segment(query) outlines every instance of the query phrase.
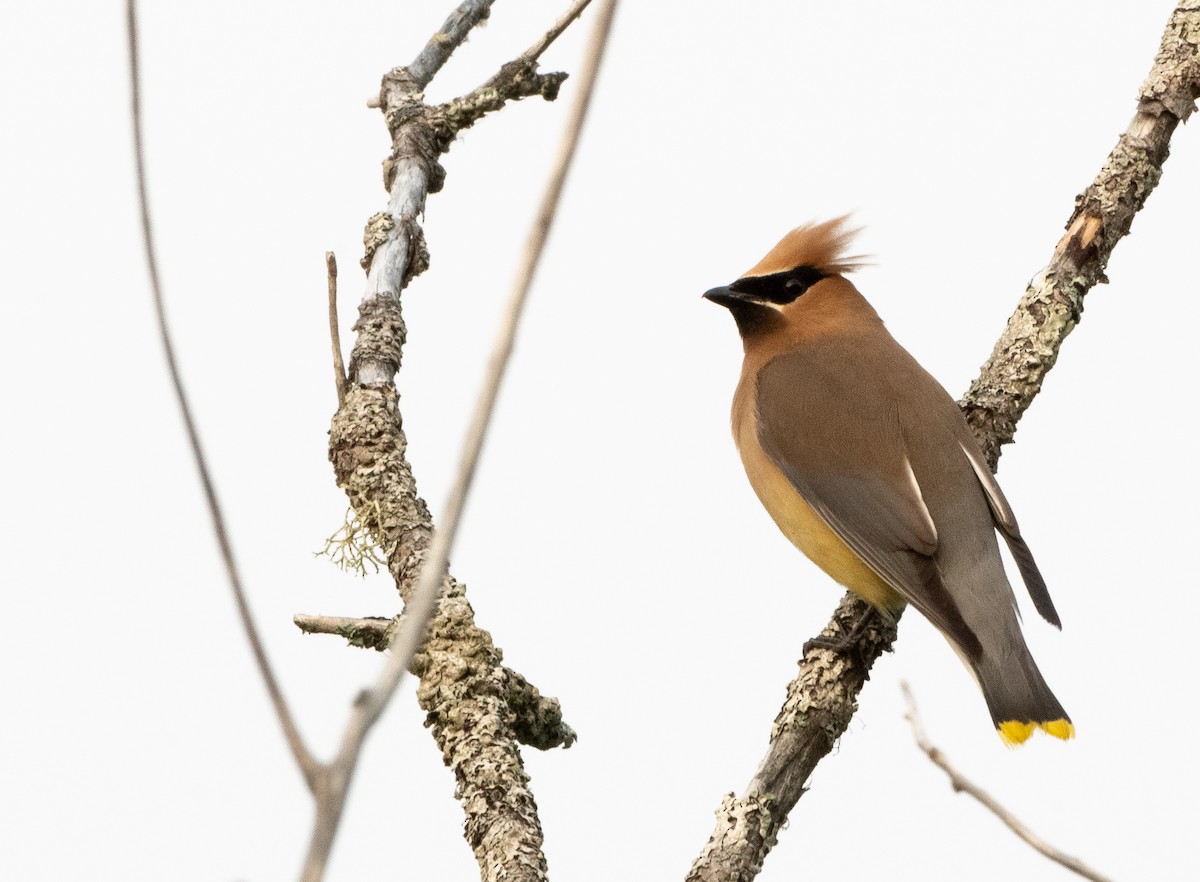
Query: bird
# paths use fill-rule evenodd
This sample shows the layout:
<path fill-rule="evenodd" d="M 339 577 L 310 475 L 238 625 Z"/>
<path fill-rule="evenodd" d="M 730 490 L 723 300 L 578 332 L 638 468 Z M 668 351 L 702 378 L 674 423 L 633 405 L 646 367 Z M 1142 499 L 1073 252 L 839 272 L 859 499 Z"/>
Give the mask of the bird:
<path fill-rule="evenodd" d="M 846 255 L 857 232 L 843 218 L 794 228 L 743 276 L 702 296 L 731 311 L 743 343 L 744 360 L 732 407 L 732 432 L 750 485 L 783 534 L 822 570 L 887 618 L 911 604 L 937 628 L 975 676 L 999 736 L 1009 747 L 1025 742 L 1037 729 L 1064 740 L 1074 737 L 1074 725 L 1042 677 L 1023 636 L 1015 597 L 1000 555 L 997 532 L 1005 539 L 1037 611 L 1059 630 L 1062 622 L 1014 515 L 957 403 L 889 333 L 879 315 L 845 276 L 864 265 L 862 257 Z"/>

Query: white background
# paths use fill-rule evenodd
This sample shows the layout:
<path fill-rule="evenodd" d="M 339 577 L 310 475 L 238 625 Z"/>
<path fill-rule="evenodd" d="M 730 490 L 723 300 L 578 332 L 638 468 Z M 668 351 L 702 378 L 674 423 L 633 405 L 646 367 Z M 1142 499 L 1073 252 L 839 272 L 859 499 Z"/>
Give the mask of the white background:
<path fill-rule="evenodd" d="M 680 879 L 708 836 L 722 794 L 742 790 L 759 759 L 803 642 L 823 625 L 841 593 L 778 534 L 746 485 L 726 424 L 741 351 L 730 316 L 698 295 L 741 274 L 792 225 L 853 211 L 876 265 L 855 279 L 899 339 L 957 396 L 977 372 L 1029 278 L 1045 265 L 1071 209 L 1128 122 L 1172 5 L 1168 2 L 688 3 L 625 3 L 452 565 L 510 664 L 562 703 L 581 740 L 571 751 L 525 752 L 557 880 Z M 123 12 L 118 3 L 8 3 L 0 32 L 4 315 L 2 433 L 5 638 L 0 803 L 7 880 L 270 880 L 295 878 L 312 813 L 238 629 L 156 339 L 134 205 Z M 1025 606 L 1028 640 L 1079 731 L 1070 745 L 1039 737 L 1016 752 L 1002 748 L 971 679 L 930 625 L 907 615 L 895 653 L 878 663 L 847 736 L 818 770 L 760 878 L 1068 879 L 948 784 L 912 745 L 897 682 L 911 680 L 932 738 L 967 772 L 1047 839 L 1120 880 L 1195 878 L 1195 562 L 1196 197 L 1200 189 L 1200 132 L 1178 130 L 1162 183 L 1122 243 L 999 472 L 1066 624 L 1059 635 Z M 331 751 L 354 691 L 376 674 L 381 658 L 294 630 L 293 612 L 391 615 L 398 601 L 385 574 L 360 581 L 313 555 L 346 512 L 324 452 L 334 398 L 326 329 L 323 251 L 340 257 L 346 341 L 360 288 L 361 227 L 385 202 L 379 170 L 389 144 L 379 114 L 364 107 L 385 69 L 411 60 L 450 9 L 449 0 L 142 4 L 149 176 L 169 308 L 189 386 L 263 634 L 306 734 L 323 757 Z M 465 132 L 446 159 L 447 187 L 427 205 L 432 269 L 404 295 L 410 339 L 398 385 L 419 488 L 438 515 L 493 332 L 574 87 L 556 104 L 527 100 Z M 462 815 L 408 683 L 367 748 L 329 878 L 473 879 L 478 871 L 460 833 Z M 532 43 L 567 2 L 502 2 L 429 90 L 432 101 L 460 95 Z M 544 69 L 576 70 L 589 17 L 546 54 Z"/>

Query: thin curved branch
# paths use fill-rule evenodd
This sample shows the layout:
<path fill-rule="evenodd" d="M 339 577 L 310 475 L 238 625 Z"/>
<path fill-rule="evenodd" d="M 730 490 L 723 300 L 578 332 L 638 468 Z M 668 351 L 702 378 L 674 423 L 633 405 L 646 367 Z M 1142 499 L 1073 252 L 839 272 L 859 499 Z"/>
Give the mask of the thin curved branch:
<path fill-rule="evenodd" d="M 946 773 L 955 792 L 963 792 L 974 798 L 998 818 L 1021 839 L 1044 856 L 1091 882 L 1112 882 L 1109 878 L 1092 869 L 1077 858 L 1065 854 L 1035 834 L 989 794 L 964 776 L 952 765 L 941 751 L 930 742 L 922 726 L 915 700 L 907 682 L 901 682 L 901 688 L 907 704 L 906 719 L 910 722 L 917 745 L 933 763 Z"/>
<path fill-rule="evenodd" d="M 292 755 L 311 790 L 315 788 L 320 766 L 307 748 L 273 671 L 249 607 L 223 514 L 181 376 L 165 312 L 165 303 L 158 268 L 146 181 L 141 103 L 139 52 L 136 3 L 128 0 L 126 9 L 131 91 L 131 104 L 136 174 L 144 247 L 161 342 L 175 394 L 188 437 L 194 461 L 204 492 L 210 518 L 242 625 L 273 707 Z"/>
<path fill-rule="evenodd" d="M 1111 252 L 1160 179 L 1171 136 L 1178 124 L 1193 112 L 1200 89 L 1200 2 L 1183 0 L 1172 14 L 1150 74 L 1140 91 L 1136 115 L 1091 186 L 1082 195 L 1049 264 L 1028 287 L 993 354 L 961 403 L 969 423 L 995 471 L 1001 445 L 1011 442 L 1017 421 L 1028 407 L 1056 359 L 1063 340 L 1080 320 L 1084 295 L 1102 276 Z M 691 882 L 753 880 L 815 767 L 844 732 L 857 708 L 857 696 L 875 659 L 890 646 L 895 631 L 877 627 L 841 653 L 817 648 L 804 655 L 798 676 L 788 687 L 788 700 L 773 726 L 771 748 L 742 797 L 728 796 L 718 811 L 716 829 L 686 878 Z M 868 608 L 864 602 L 847 593 L 823 633 L 837 635 Z"/>

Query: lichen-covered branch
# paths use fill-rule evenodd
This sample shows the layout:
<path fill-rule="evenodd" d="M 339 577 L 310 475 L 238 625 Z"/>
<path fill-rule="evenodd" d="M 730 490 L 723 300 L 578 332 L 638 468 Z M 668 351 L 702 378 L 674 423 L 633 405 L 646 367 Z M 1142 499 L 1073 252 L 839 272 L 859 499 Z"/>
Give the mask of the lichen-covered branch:
<path fill-rule="evenodd" d="M 876 658 L 890 649 L 896 635 L 896 622 L 886 623 L 878 615 L 853 646 L 841 652 L 816 646 L 809 648 L 799 663 L 799 674 L 787 687 L 787 698 L 772 727 L 770 747 L 741 797 L 728 793 L 717 811 L 717 827 L 686 877 L 687 882 L 748 882 L 756 877 L 789 813 L 805 791 L 805 784 L 815 768 L 846 730 L 857 708 L 857 697 Z M 838 639 L 848 634 L 869 610 L 866 603 L 847 592 L 821 636 Z"/>
<path fill-rule="evenodd" d="M 519 742 L 543 751 L 559 746 L 570 747 L 578 736 L 562 719 L 561 705 L 557 699 L 545 696 L 523 676 L 504 666 L 500 671 L 501 689 L 513 714 L 513 730 Z M 336 635 L 346 640 L 349 645 L 383 652 L 388 648 L 391 638 L 403 616 L 354 618 L 349 617 L 298 614 L 293 617 L 294 622 L 304 633 Z"/>
<path fill-rule="evenodd" d="M 445 134 L 447 146 L 460 130 L 470 127 L 486 114 L 501 109 L 508 101 L 539 95 L 548 100 L 554 100 L 567 74 L 560 72 L 542 74 L 537 71 L 537 63 L 540 56 L 584 10 L 592 0 L 575 0 L 573 6 L 536 42 L 519 57 L 505 64 L 486 82 L 468 94 L 440 106 L 434 110 L 434 126 Z"/>
<path fill-rule="evenodd" d="M 502 656 L 487 632 L 474 625 L 474 614 L 461 585 L 447 573 L 424 646 L 410 667 L 419 678 L 418 700 L 445 761 L 454 772 L 467 817 L 465 833 L 488 880 L 505 871 L 513 879 L 543 880 L 545 876 L 541 829 L 517 745 L 515 711 L 509 702 Z M 387 558 L 388 568 L 406 605 L 410 601 L 433 538 L 430 513 L 417 493 L 402 431 L 395 386 L 352 386 L 331 428 L 330 453 L 338 483 L 346 491 L 352 506 L 376 537 Z M 379 337 L 403 328 L 398 303 L 379 298 L 375 308 L 390 320 L 358 325 L 359 339 L 367 346 L 398 345 L 402 338 L 381 343 Z"/>
<path fill-rule="evenodd" d="M 297 614 L 293 616 L 293 622 L 303 633 L 336 635 L 345 639 L 350 646 L 375 650 L 381 652 L 386 651 L 391 635 L 391 629 L 396 619 L 385 617 L 371 617 L 359 618 L 321 615 Z"/>
<path fill-rule="evenodd" d="M 459 132 L 511 101 L 537 95 L 554 101 L 567 74 L 560 72 L 542 74 L 537 71 L 537 56 L 591 0 L 577 0 L 570 12 L 524 54 L 502 66 L 487 82 L 466 95 L 436 107 L 425 104 L 423 90 L 432 74 L 416 70 L 414 65 L 389 71 L 382 79 L 378 100 L 392 139 L 392 152 L 383 164 L 384 187 L 389 191 L 389 207 L 369 220 L 364 237 L 365 253 L 362 264 L 369 277 L 360 310 L 360 322 L 371 320 L 375 300 L 397 300 L 402 289 L 428 267 L 428 253 L 419 222 L 427 195 L 440 191 L 446 174 L 438 159 L 448 150 Z M 399 347 L 379 351 L 364 349 L 351 359 L 350 372 L 354 382 L 370 386 L 390 383 L 399 367 Z M 491 3 L 463 3 L 456 16 L 469 6 L 490 7 Z M 448 21 L 443 31 L 458 33 L 460 28 Z M 475 11 L 476 20 L 486 16 L 486 8 Z M 429 44 L 439 43 L 438 53 L 446 49 L 438 40 L 439 34 Z"/>
<path fill-rule="evenodd" d="M 538 73 L 535 63 L 520 58 L 506 64 L 488 83 L 459 98 L 438 106 L 431 115 L 432 125 L 440 140 L 448 146 L 461 130 L 468 128 L 488 113 L 502 109 L 508 101 L 539 95 L 547 100 L 555 100 L 562 84 L 568 76 L 564 72 Z"/>
<path fill-rule="evenodd" d="M 1056 360 L 1062 341 L 1081 319 L 1083 295 L 1100 280 L 1116 242 L 1129 231 L 1132 219 L 1160 178 L 1171 134 L 1192 112 L 1200 92 L 1200 0 L 1184 0 L 1172 14 L 1152 70 L 1140 92 L 1137 113 L 1093 184 L 1081 195 L 1050 263 L 1030 285 L 991 356 L 961 404 L 994 471 L 1002 445 L 1011 442 L 1017 422 L 1041 387 L 1042 380 Z M 812 771 L 846 729 L 857 707 L 857 696 L 875 659 L 891 645 L 895 627 L 882 626 L 869 630 L 844 652 L 816 649 L 805 653 L 798 676 L 788 687 L 788 699 L 773 727 L 769 750 L 742 797 L 729 794 L 717 812 L 717 827 L 687 876 L 688 882 L 745 882 L 756 876 Z M 823 634 L 842 634 L 868 608 L 864 602 L 847 593 Z"/>
<path fill-rule="evenodd" d="M 1200 2 L 1181 2 L 1171 17 L 1151 73 L 1140 90 L 1137 111 L 1093 183 L 1076 200 L 1076 207 L 1048 265 L 1031 281 L 987 363 L 962 400 L 963 407 L 994 469 L 1002 446 L 1012 441 L 1017 423 L 1038 392 L 1045 377 L 1057 359 L 1063 341 L 1081 319 L 1085 294 L 1097 283 L 1107 281 L 1104 273 L 1115 244 L 1129 232 L 1134 217 L 1159 182 L 1173 132 L 1195 109 L 1195 101 L 1200 95 Z"/>
<path fill-rule="evenodd" d="M 475 459 L 465 456 L 443 529 L 435 537 L 428 509 L 419 496 L 408 460 L 395 383 L 407 332 L 401 310 L 400 293 L 429 263 L 420 222 L 427 195 L 441 189 L 445 173 L 438 161 L 460 130 L 508 101 L 535 94 L 554 99 L 565 74 L 539 75 L 526 58 L 505 66 L 485 89 L 439 107 L 426 106 L 422 89 L 490 3 L 464 3 L 411 67 L 393 69 L 382 78 L 379 100 L 393 143 L 383 169 L 389 208 L 370 219 L 364 238 L 367 279 L 349 365 L 350 384 L 331 426 L 329 454 L 337 478 L 358 517 L 382 550 L 411 620 L 391 644 L 394 656 L 379 686 L 359 702 L 364 729 L 377 717 L 407 663 L 420 680 L 417 700 L 426 712 L 429 728 L 458 782 L 456 790 L 466 814 L 465 836 L 474 851 L 484 879 L 544 881 L 547 871 L 537 810 L 518 749 L 518 739 L 538 747 L 569 746 L 575 734 L 562 723 L 559 707 L 501 664 L 501 654 L 488 633 L 477 626 L 463 587 L 445 569 L 448 545 Z M 507 353 L 523 293 L 511 313 Z M 483 429 L 473 430 L 476 459 Z M 595 60 L 589 56 L 588 68 L 594 76 Z M 399 647 L 411 642 L 412 655 Z"/>

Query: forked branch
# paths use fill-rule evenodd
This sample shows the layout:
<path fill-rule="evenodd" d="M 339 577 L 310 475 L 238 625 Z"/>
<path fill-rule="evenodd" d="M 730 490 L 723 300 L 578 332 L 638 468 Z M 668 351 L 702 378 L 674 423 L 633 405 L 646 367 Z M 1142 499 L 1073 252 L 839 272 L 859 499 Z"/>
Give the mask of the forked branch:
<path fill-rule="evenodd" d="M 395 69 L 384 76 L 379 99 L 393 140 L 393 152 L 383 166 L 390 207 L 368 223 L 364 264 L 368 277 L 350 363 L 351 386 L 332 424 L 329 454 L 340 486 L 383 550 L 405 605 L 404 622 L 390 641 L 391 656 L 377 683 L 356 701 L 339 753 L 330 767 L 330 790 L 318 800 L 318 816 L 306 879 L 319 879 L 338 822 L 349 780 L 364 738 L 410 667 L 422 679 L 417 694 L 445 760 L 457 775 L 459 796 L 467 813 L 465 836 L 474 848 L 484 879 L 542 880 L 547 876 L 540 823 L 517 746 L 516 719 L 524 715 L 489 635 L 476 626 L 462 586 L 447 573 L 448 555 L 479 455 L 530 283 L 582 125 L 615 9 L 615 0 L 604 1 L 584 61 L 579 95 L 496 342 L 440 528 L 435 532 L 406 458 L 394 376 L 400 365 L 406 332 L 401 313 L 400 292 L 428 263 L 419 217 L 427 194 L 439 190 L 445 173 L 437 162 L 459 129 L 479 117 L 468 112 L 460 118 L 423 104 L 422 79 L 409 69 Z M 545 77 L 510 79 L 498 88 L 497 107 L 547 82 Z M 560 716 L 554 730 L 563 731 Z"/>
<path fill-rule="evenodd" d="M 554 699 L 544 700 L 529 683 L 501 666 L 489 636 L 475 627 L 461 588 L 445 572 L 449 546 L 475 464 L 540 246 L 531 248 L 489 376 L 444 528 L 431 544 L 428 510 L 417 496 L 405 455 L 392 378 L 399 365 L 404 332 L 398 301 L 400 291 L 425 264 L 424 244 L 417 221 L 427 193 L 439 189 L 443 173 L 436 161 L 460 128 L 511 99 L 537 93 L 552 99 L 565 75 L 538 75 L 527 59 L 516 67 L 527 75 L 505 77 L 491 89 L 500 101 L 474 115 L 424 106 L 422 91 L 470 30 L 487 15 L 493 0 L 464 0 L 408 68 L 396 69 L 384 77 L 380 100 L 393 138 L 393 153 L 385 165 L 390 210 L 372 219 L 367 238 L 368 289 L 348 377 L 341 364 L 336 315 L 336 264 L 327 254 L 330 322 L 339 404 L 330 454 L 339 468 L 362 480 L 365 467 L 374 468 L 377 480 L 345 484 L 360 515 L 388 555 L 388 563 L 406 600 L 413 598 L 413 583 L 421 572 L 420 599 L 379 682 L 356 702 L 338 754 L 329 764 L 317 763 L 304 743 L 274 675 L 249 610 L 224 521 L 180 377 L 167 325 L 154 247 L 144 169 L 136 8 L 127 2 L 135 155 L 146 255 L 165 354 L 241 619 L 288 744 L 316 800 L 317 816 L 302 879 L 313 882 L 322 878 L 365 734 L 387 704 L 403 671 L 412 663 L 422 675 L 422 702 L 429 710 L 436 736 L 461 780 L 468 811 L 467 832 L 486 878 L 545 879 L 540 828 L 512 733 L 518 719 L 524 722 L 525 742 L 544 748 L 572 742 L 575 734 L 563 724 Z M 532 238 L 542 242 L 579 132 L 611 22 L 615 0 L 607 0 L 588 53 L 583 88 L 569 127 L 567 141 Z M 420 660 L 413 657 L 441 587 L 445 586 L 439 630 L 428 640 Z M 452 708 L 459 723 L 470 721 L 493 733 L 492 740 L 455 733 L 443 714 Z M 568 16 L 536 44 L 544 48 L 587 3 L 577 0 Z M 474 780 L 478 759 L 497 774 L 488 783 Z M 490 757 L 464 755 L 463 746 L 493 751 Z M 352 453 L 336 443 L 358 444 Z M 496 787 L 508 775 L 512 785 Z"/>

